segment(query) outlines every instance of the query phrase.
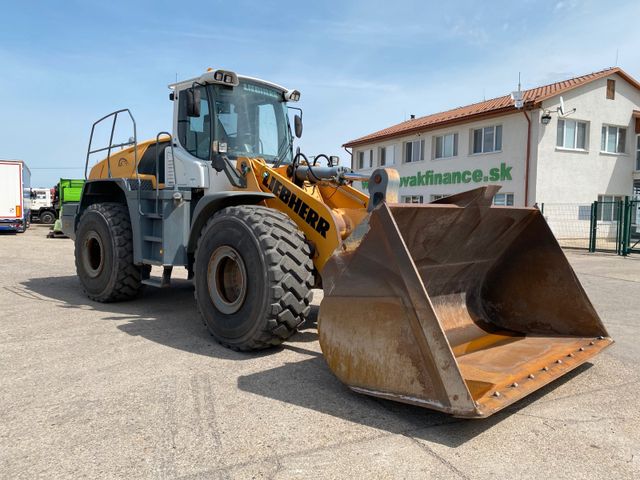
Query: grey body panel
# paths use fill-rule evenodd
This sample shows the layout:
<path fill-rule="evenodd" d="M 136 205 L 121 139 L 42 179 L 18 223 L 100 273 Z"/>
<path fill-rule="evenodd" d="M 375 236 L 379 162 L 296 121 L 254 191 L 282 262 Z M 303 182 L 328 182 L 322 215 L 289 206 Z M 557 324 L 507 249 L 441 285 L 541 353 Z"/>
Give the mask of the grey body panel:
<path fill-rule="evenodd" d="M 274 198 L 273 194 L 261 192 L 231 191 L 223 191 L 215 193 L 204 195 L 197 203 L 193 212 L 191 226 L 191 231 L 187 249 L 189 253 L 194 252 L 201 229 L 206 223 L 208 219 L 218 211 L 226 207 L 234 205 L 253 205 L 270 198 Z"/>
<path fill-rule="evenodd" d="M 134 248 L 134 263 L 164 266 L 189 266 L 191 254 L 195 251 L 200 231 L 210 217 L 223 208 L 233 205 L 246 204 L 255 204 L 274 196 L 269 193 L 237 191 L 222 191 L 193 200 L 191 188 L 154 190 L 148 182 L 139 183 L 135 180 L 115 178 L 114 179 L 86 181 L 80 203 L 65 204 L 61 221 L 64 234 L 74 239 L 76 230 L 80 217 L 91 204 L 102 202 L 118 202 L 126 204 L 130 215 Z M 178 201 L 173 197 L 177 192 L 182 196 Z"/>

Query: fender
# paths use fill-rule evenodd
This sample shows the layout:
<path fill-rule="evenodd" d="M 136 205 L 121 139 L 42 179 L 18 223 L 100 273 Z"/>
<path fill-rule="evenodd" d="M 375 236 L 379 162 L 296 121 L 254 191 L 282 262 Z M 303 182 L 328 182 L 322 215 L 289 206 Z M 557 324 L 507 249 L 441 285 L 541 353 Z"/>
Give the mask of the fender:
<path fill-rule="evenodd" d="M 61 219 L 62 229 L 65 234 L 75 240 L 75 231 L 81 216 L 88 207 L 94 203 L 107 202 L 113 202 L 125 204 L 129 209 L 131 214 L 131 206 L 128 205 L 126 192 L 129 190 L 125 180 L 120 178 L 111 178 L 113 179 L 88 180 L 84 183 L 79 203 L 65 203 L 65 207 Z M 137 223 L 132 221 L 132 227 L 135 231 L 138 227 Z"/>
<path fill-rule="evenodd" d="M 229 206 L 242 205 L 254 205 L 266 200 L 274 197 L 272 193 L 237 191 L 224 191 L 219 193 L 205 195 L 198 201 L 193 212 L 187 252 L 192 253 L 194 252 L 202 229 L 210 217 L 220 210 Z"/>

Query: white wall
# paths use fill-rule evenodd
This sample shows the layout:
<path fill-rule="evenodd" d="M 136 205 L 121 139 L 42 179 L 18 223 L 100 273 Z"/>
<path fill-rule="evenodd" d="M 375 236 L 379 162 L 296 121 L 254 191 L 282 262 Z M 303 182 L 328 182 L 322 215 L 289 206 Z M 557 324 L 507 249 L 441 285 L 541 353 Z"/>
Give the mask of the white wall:
<path fill-rule="evenodd" d="M 588 149 L 584 152 L 564 150 L 556 147 L 557 117 L 555 113 L 559 103 L 559 96 L 544 102 L 543 108 L 552 111 L 552 121 L 547 126 L 540 126 L 535 191 L 535 198 L 540 203 L 591 203 L 600 194 L 631 195 L 632 191 L 632 174 L 635 167 L 635 122 L 632 115 L 634 109 L 639 109 L 640 101 L 640 92 L 616 74 L 610 77 L 616 80 L 614 101 L 606 99 L 606 77 L 562 94 L 566 110 L 576 108 L 576 112 L 565 118 L 589 122 L 587 139 Z M 626 154 L 613 154 L 600 152 L 602 123 L 627 127 Z"/>
<path fill-rule="evenodd" d="M 598 195 L 631 195 L 636 151 L 635 121 L 632 117 L 633 110 L 640 110 L 640 92 L 618 75 L 611 75 L 616 81 L 615 100 L 606 99 L 606 77 L 562 94 L 566 110 L 576 108 L 576 112 L 565 118 L 589 122 L 587 139 L 588 147 L 586 151 L 568 150 L 556 147 L 558 96 L 544 102 L 542 109 L 527 112 L 531 118 L 531 133 L 528 204 L 585 204 L 596 200 Z M 359 151 L 373 148 L 374 168 L 379 166 L 378 147 L 395 145 L 395 166 L 402 178 L 430 171 L 437 173 L 480 169 L 484 172 L 482 181 L 447 185 L 401 186 L 400 195 L 422 195 L 427 203 L 431 194 L 452 194 L 489 184 L 501 184 L 503 193 L 514 193 L 516 206 L 524 206 L 525 165 L 527 142 L 527 121 L 522 111 L 507 115 L 378 142 L 355 148 L 353 152 L 354 169 L 357 169 L 357 156 Z M 503 128 L 502 152 L 471 155 L 471 133 L 472 129 L 501 124 Z M 627 127 L 626 154 L 613 154 L 600 151 L 601 129 L 603 124 Z M 434 137 L 457 132 L 459 136 L 458 156 L 444 159 L 434 159 Z M 403 163 L 405 141 L 425 139 L 425 159 L 421 162 Z M 499 167 L 502 162 L 510 166 L 512 180 L 496 181 L 483 181 L 489 169 Z M 552 121 L 546 126 L 539 122 L 544 109 L 552 112 Z M 370 173 L 373 169 L 362 169 L 361 173 Z M 640 179 L 640 172 L 635 173 Z"/>
<path fill-rule="evenodd" d="M 453 194 L 490 184 L 503 185 L 501 192 L 514 194 L 515 205 L 524 205 L 524 166 L 526 153 L 527 123 L 523 113 L 516 113 L 475 122 L 470 122 L 445 128 L 374 143 L 354 148 L 353 153 L 354 169 L 357 169 L 358 152 L 374 148 L 374 169 L 379 166 L 378 147 L 391 145 L 395 145 L 395 166 L 401 177 L 410 177 L 419 173 L 424 176 L 429 171 L 442 174 L 446 172 L 483 170 L 482 178 L 478 183 L 472 180 L 466 183 L 417 186 L 401 185 L 400 195 L 424 195 L 424 201 L 428 202 L 431 194 Z M 473 129 L 502 124 L 502 150 L 499 152 L 472 154 L 471 136 Z M 435 137 L 450 133 L 458 133 L 458 156 L 442 159 L 435 159 Z M 425 160 L 418 162 L 404 163 L 404 142 L 425 139 Z M 503 162 L 510 168 L 511 180 L 492 181 L 488 178 L 491 168 L 499 168 Z M 362 169 L 360 173 L 370 173 L 373 169 Z"/>

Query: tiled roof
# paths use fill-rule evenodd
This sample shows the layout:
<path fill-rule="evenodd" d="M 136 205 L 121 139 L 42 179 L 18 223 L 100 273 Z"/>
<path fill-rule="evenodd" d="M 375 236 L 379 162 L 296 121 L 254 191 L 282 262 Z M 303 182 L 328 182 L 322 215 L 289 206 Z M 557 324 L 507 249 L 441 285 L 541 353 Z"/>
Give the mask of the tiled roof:
<path fill-rule="evenodd" d="M 507 113 L 516 111 L 510 95 L 500 97 L 438 113 L 409 120 L 356 139 L 347 142 L 344 146 L 351 147 L 366 144 L 371 142 L 436 128 L 449 124 L 472 120 L 481 117 Z M 640 90 L 640 84 L 618 67 L 615 67 L 543 86 L 538 87 L 523 91 L 525 107 L 538 107 L 542 101 L 593 81 L 614 74 L 618 74 L 631 84 Z"/>

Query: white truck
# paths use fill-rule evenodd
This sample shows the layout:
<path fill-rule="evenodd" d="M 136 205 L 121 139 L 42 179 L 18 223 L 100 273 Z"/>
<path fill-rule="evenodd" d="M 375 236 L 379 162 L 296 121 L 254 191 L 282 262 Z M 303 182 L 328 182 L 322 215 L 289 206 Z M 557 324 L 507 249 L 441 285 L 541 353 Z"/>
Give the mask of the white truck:
<path fill-rule="evenodd" d="M 47 224 L 53 224 L 57 218 L 57 212 L 54 203 L 53 189 L 49 188 L 32 188 L 31 213 L 31 220 L 32 222 L 37 219 L 40 223 Z"/>
<path fill-rule="evenodd" d="M 31 204 L 30 171 L 24 162 L 20 160 L 0 160 L 0 231 L 12 231 L 20 233 L 24 232 L 29 225 Z"/>

